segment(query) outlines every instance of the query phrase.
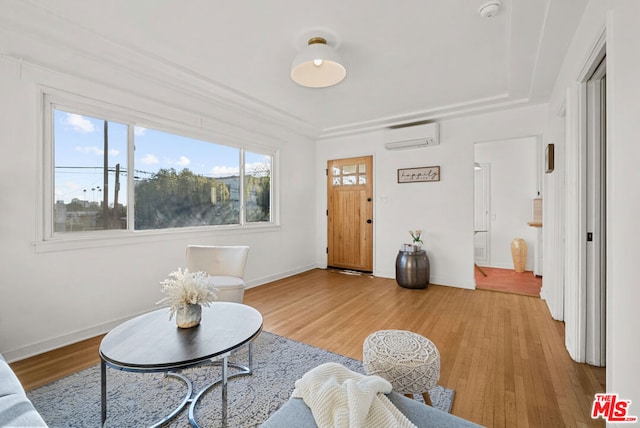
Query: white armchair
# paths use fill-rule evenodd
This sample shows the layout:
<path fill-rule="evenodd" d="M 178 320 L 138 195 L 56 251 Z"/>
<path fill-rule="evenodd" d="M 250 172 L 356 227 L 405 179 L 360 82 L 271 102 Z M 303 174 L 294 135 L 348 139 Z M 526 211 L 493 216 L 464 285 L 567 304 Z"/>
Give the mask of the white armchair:
<path fill-rule="evenodd" d="M 219 289 L 217 301 L 222 301 L 242 303 L 246 286 L 243 279 L 247 259 L 249 250 L 249 246 L 214 246 L 188 245 L 186 250 L 187 268 L 192 272 L 202 271 L 213 277 L 214 286 Z"/>

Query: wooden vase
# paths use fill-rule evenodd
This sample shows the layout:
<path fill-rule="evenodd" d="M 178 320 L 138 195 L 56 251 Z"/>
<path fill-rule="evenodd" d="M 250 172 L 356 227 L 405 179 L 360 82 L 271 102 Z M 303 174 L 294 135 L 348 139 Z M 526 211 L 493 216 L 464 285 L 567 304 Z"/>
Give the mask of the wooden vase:
<path fill-rule="evenodd" d="M 515 238 L 511 243 L 511 250 L 514 267 L 515 272 L 521 273 L 525 271 L 526 262 L 527 258 L 527 245 L 525 240 L 521 238 Z"/>

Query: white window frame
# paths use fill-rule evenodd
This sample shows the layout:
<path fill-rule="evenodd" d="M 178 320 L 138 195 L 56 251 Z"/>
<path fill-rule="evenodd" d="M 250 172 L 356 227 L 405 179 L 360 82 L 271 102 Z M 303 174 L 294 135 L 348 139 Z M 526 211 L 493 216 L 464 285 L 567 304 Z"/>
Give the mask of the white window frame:
<path fill-rule="evenodd" d="M 52 89 L 43 89 L 40 93 L 42 121 L 42 142 L 39 160 L 40 182 L 37 237 L 34 243 L 37 252 L 41 252 L 145 242 L 166 239 L 168 235 L 195 235 L 200 236 L 204 233 L 214 233 L 218 235 L 234 234 L 279 229 L 279 211 L 278 168 L 279 150 L 239 138 L 234 138 L 188 124 L 106 103 Z M 117 229 L 82 232 L 54 233 L 54 194 L 55 158 L 53 113 L 55 109 L 98 118 L 128 125 L 128 142 L 127 165 L 128 171 L 134 171 L 134 126 L 140 126 L 239 149 L 240 199 L 240 208 L 239 223 L 231 225 L 214 225 L 159 229 L 135 230 L 134 208 L 134 174 L 127 174 L 127 229 Z M 246 222 L 244 186 L 245 151 L 271 156 L 270 207 L 270 222 Z"/>

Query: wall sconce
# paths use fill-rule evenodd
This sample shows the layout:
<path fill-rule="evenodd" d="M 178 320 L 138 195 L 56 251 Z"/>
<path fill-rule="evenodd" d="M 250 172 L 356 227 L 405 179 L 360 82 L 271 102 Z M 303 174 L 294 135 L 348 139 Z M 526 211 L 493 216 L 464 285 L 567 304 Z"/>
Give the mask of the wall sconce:
<path fill-rule="evenodd" d="M 545 153 L 545 173 L 549 173 L 553 172 L 554 168 L 554 144 L 549 144 L 546 146 Z"/>

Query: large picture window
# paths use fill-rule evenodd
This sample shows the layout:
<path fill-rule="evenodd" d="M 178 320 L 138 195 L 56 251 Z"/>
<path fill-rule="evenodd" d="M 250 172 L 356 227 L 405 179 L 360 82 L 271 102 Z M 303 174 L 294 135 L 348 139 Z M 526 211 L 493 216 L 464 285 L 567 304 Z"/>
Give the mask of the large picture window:
<path fill-rule="evenodd" d="M 51 193 L 51 230 L 53 235 L 120 229 L 131 230 L 150 230 L 193 227 L 272 223 L 272 180 L 273 154 L 213 143 L 205 140 L 137 125 L 135 119 L 113 121 L 94 113 L 85 114 L 78 109 L 59 106 L 52 102 L 50 106 L 51 122 L 52 186 L 45 186 Z"/>

